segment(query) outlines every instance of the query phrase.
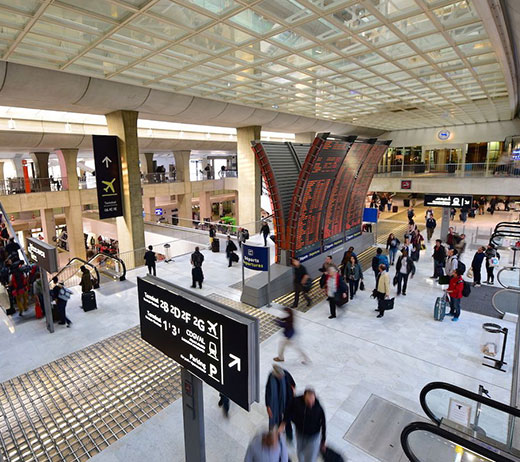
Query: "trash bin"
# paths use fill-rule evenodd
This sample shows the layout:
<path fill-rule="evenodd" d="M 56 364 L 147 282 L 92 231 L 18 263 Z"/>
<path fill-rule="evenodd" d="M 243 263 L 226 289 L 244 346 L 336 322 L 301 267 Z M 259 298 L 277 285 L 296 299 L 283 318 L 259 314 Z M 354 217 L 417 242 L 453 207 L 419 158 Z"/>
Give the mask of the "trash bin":
<path fill-rule="evenodd" d="M 504 332 L 503 328 L 499 325 L 494 323 L 485 323 L 481 326 L 483 327 L 483 332 L 481 338 L 481 350 L 483 354 L 487 357 L 492 358 L 499 358 L 501 354 L 504 337 Z"/>

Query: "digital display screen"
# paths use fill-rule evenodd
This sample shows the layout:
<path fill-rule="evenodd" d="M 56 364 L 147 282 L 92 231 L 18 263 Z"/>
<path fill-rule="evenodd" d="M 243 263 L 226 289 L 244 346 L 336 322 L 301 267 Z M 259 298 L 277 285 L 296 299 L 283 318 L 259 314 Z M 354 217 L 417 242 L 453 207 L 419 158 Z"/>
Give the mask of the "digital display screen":
<path fill-rule="evenodd" d="M 362 216 L 365 205 L 366 198 L 373 176 L 377 170 L 379 161 L 388 148 L 387 144 L 374 144 L 371 148 L 361 165 L 359 172 L 348 201 L 348 210 L 346 216 L 345 230 L 360 226 L 362 221 Z"/>
<path fill-rule="evenodd" d="M 369 151 L 372 145 L 365 143 L 354 143 L 351 147 L 341 166 L 335 181 L 332 187 L 331 193 L 327 205 L 323 239 L 326 239 L 339 234 L 345 230 L 344 225 L 344 218 L 349 201 L 348 197 L 354 183 L 356 175 L 363 160 Z"/>
<path fill-rule="evenodd" d="M 333 183 L 344 161 L 347 151 L 351 145 L 349 141 L 331 139 L 325 142 L 317 155 L 311 172 L 303 190 L 302 195 L 301 207 L 299 213 L 299 220 L 297 228 L 295 248 L 296 251 L 320 241 L 324 215 L 326 212 L 326 206 Z"/>

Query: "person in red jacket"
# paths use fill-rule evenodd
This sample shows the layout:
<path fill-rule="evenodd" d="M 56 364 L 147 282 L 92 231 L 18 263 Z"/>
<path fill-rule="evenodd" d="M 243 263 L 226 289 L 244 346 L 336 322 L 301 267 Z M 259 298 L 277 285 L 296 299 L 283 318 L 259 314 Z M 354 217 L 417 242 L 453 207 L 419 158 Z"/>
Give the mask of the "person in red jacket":
<path fill-rule="evenodd" d="M 461 273 L 459 269 L 455 269 L 453 276 L 450 280 L 449 286 L 447 292 L 450 297 L 450 312 L 448 315 L 453 317 L 452 321 L 458 321 L 460 314 L 461 304 L 461 300 L 463 296 L 464 281 Z"/>

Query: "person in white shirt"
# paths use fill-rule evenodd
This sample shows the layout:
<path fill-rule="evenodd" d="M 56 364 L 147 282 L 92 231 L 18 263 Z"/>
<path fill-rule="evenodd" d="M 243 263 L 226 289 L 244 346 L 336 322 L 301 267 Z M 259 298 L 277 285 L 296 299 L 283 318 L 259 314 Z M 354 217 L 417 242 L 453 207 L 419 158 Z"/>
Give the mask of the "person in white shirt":
<path fill-rule="evenodd" d="M 453 276 L 455 271 L 458 267 L 458 254 L 457 250 L 451 248 L 448 252 L 448 257 L 446 265 L 446 274 L 450 276 Z"/>

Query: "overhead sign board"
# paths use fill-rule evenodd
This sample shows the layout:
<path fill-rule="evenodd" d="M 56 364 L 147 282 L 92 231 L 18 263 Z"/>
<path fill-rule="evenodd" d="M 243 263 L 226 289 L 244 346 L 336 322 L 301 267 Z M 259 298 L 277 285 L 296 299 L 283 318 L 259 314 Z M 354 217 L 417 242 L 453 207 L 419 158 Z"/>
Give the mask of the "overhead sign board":
<path fill-rule="evenodd" d="M 243 254 L 242 258 L 244 267 L 252 270 L 261 271 L 269 271 L 269 254 L 268 247 L 255 246 L 243 244 Z"/>
<path fill-rule="evenodd" d="M 186 369 L 248 411 L 251 403 L 259 400 L 259 334 L 258 319 L 218 303 L 199 296 L 153 276 L 138 278 L 138 289 L 141 335 L 144 340 L 177 362 Z"/>
<path fill-rule="evenodd" d="M 404 190 L 410 190 L 412 186 L 412 180 L 401 180 L 401 189 Z"/>
<path fill-rule="evenodd" d="M 426 194 L 424 197 L 424 205 L 430 207 L 453 207 L 457 208 L 466 207 L 471 207 L 473 200 L 473 195 L 461 195 L 453 194 L 455 195 L 437 194 Z"/>
<path fill-rule="evenodd" d="M 117 136 L 97 135 L 92 135 L 98 202 L 100 220 L 101 219 L 123 216 L 123 198 L 121 178 L 120 156 Z"/>
<path fill-rule="evenodd" d="M 29 257 L 32 261 L 45 270 L 50 273 L 54 273 L 58 271 L 58 264 L 57 251 L 56 247 L 38 239 L 31 237 L 27 239 L 28 243 L 28 247 L 27 248 Z"/>
<path fill-rule="evenodd" d="M 439 140 L 445 141 L 450 139 L 451 135 L 451 132 L 448 130 L 440 130 L 437 135 Z"/>

